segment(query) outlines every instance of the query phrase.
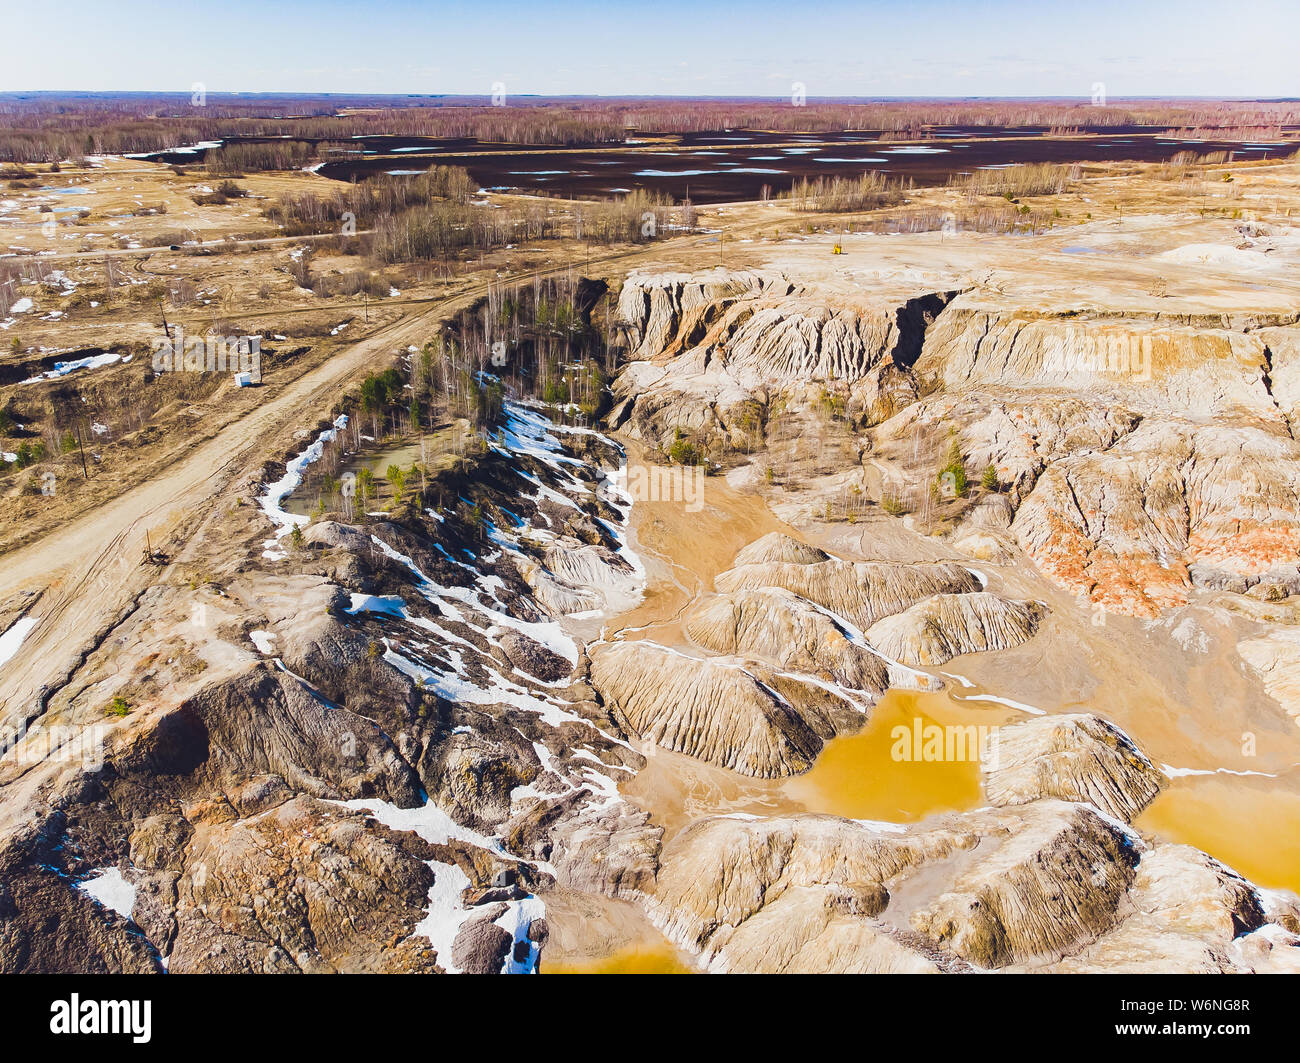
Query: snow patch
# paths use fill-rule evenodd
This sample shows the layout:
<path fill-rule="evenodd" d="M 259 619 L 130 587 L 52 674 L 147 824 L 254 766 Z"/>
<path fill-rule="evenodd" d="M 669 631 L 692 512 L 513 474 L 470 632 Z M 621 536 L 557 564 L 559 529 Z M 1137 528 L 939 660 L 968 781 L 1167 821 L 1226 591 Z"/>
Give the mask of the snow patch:
<path fill-rule="evenodd" d="M 18 651 L 23 641 L 38 622 L 38 618 L 24 617 L 14 622 L 0 637 L 0 667 L 8 662 Z"/>
<path fill-rule="evenodd" d="M 138 888 L 126 880 L 119 868 L 114 866 L 95 870 L 91 876 L 77 884 L 77 888 L 91 897 L 102 906 L 117 913 L 125 919 L 130 920 Z"/>

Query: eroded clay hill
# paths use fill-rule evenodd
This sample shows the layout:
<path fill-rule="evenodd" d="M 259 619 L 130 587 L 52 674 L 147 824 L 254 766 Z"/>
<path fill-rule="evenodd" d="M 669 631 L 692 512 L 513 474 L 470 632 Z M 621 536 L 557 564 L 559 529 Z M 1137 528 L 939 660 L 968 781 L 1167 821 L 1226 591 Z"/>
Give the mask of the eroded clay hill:
<path fill-rule="evenodd" d="M 1297 524 L 1297 445 L 1292 437 L 1299 311 L 1180 312 L 1178 308 L 1117 309 L 1083 300 L 1031 310 L 984 288 L 905 295 L 896 283 L 850 293 L 762 272 L 637 276 L 625 283 L 619 302 L 636 359 L 619 381 L 626 405 L 617 413 L 634 432 L 661 443 L 681 428 L 742 447 L 758 422 L 769 423 L 779 407 L 798 410 L 831 400 L 880 452 L 936 422 L 954 426 L 971 469 L 993 467 L 1018 507 L 1012 532 L 1025 551 L 1064 586 L 1096 596 L 1117 610 L 1153 615 L 1169 602 L 1183 602 L 1191 584 L 1246 590 L 1259 582 L 1296 587 L 1300 540 Z"/>
<path fill-rule="evenodd" d="M 500 444 L 477 462 L 471 479 L 444 485 L 444 497 L 473 497 L 442 512 L 406 504 L 389 518 L 351 522 L 335 512 L 311 523 L 293 547 L 286 516 L 270 540 L 264 510 L 247 503 L 209 544 L 202 578 L 152 587 L 24 732 L 0 765 L 0 968 L 11 971 L 327 972 L 332 971 L 534 971 L 548 937 L 544 892 L 565 886 L 616 896 L 652 883 L 660 829 L 616 797 L 616 783 L 643 763 L 584 682 L 569 680 L 582 651 L 555 618 L 627 594 L 641 579 L 621 551 L 629 504 L 606 479 L 619 463 L 618 447 L 591 432 L 566 431 L 525 407 L 513 407 Z"/>
<path fill-rule="evenodd" d="M 989 808 L 903 827 L 818 815 L 706 818 L 693 823 L 665 846 L 651 908 L 665 932 L 720 971 L 843 972 L 968 972 L 976 970 L 1167 971 L 1294 971 L 1300 969 L 1300 907 L 1291 896 L 1260 891 L 1217 862 L 1186 846 L 1149 844 L 1126 822 L 1156 795 L 1164 779 L 1130 740 L 1094 715 L 1038 719 L 1004 730 L 1000 763 L 985 776 Z"/>
<path fill-rule="evenodd" d="M 981 559 L 1025 558 L 1057 586 L 1107 612 L 1152 619 L 1213 593 L 1277 602 L 1300 592 L 1300 448 L 1291 431 L 1300 392 L 1300 292 L 1290 279 L 1300 259 L 1300 234 L 1288 227 L 1251 225 L 1230 232 L 1239 246 L 1197 256 L 1180 247 L 1143 256 L 1126 250 L 1107 259 L 1112 275 L 1059 264 L 1051 254 L 1010 264 L 991 254 L 981 270 L 963 248 L 905 268 L 881 241 L 861 245 L 867 268 L 829 268 L 808 250 L 766 253 L 769 266 L 734 273 L 633 274 L 618 299 L 633 360 L 618 380 L 614 423 L 665 452 L 684 437 L 724 464 L 740 461 L 785 490 L 786 511 L 806 520 L 870 514 L 876 504 L 939 533 L 963 554 Z M 1033 625 L 1031 616 L 982 617 L 985 634 L 948 647 L 925 630 L 925 616 L 916 614 L 874 632 L 901 660 L 938 662 L 1011 625 Z M 1297 707 L 1276 634 L 1242 651 L 1293 713 Z M 797 566 L 778 559 L 760 581 L 736 574 L 727 591 L 769 583 L 805 594 Z M 868 627 L 878 622 L 846 604 L 847 582 L 827 588 L 809 596 Z M 984 488 L 944 492 L 954 453 L 967 482 Z M 1165 275 L 1176 277 L 1185 296 L 1165 295 Z"/>
<path fill-rule="evenodd" d="M 1094 714 L 1035 718 L 1002 730 L 982 777 L 989 809 L 934 817 L 910 826 L 855 821 L 829 815 L 721 816 L 700 818 L 673 836 L 658 855 L 658 872 L 644 902 L 663 932 L 714 971 L 959 972 L 1002 969 L 1239 971 L 1300 969 L 1300 906 L 1288 895 L 1261 890 L 1199 851 L 1145 840 L 1128 825 L 1158 794 L 1167 780 L 1127 734 Z M 750 545 L 687 615 L 684 628 L 697 653 L 636 640 L 593 647 L 591 683 L 626 733 L 747 775 L 789 774 L 805 770 L 823 740 L 856 729 L 886 686 L 937 682 L 896 658 L 930 666 L 957 654 L 1009 648 L 1033 636 L 1046 607 L 990 594 L 961 566 L 843 561 L 797 540 L 774 533 Z M 865 631 L 835 611 L 849 603 L 856 618 L 875 620 Z"/>

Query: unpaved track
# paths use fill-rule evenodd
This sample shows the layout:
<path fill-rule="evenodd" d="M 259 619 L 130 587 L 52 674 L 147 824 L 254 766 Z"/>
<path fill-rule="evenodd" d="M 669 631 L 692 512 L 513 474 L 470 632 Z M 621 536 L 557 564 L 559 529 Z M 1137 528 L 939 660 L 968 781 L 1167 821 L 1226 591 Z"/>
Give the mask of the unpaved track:
<path fill-rule="evenodd" d="M 158 567 L 141 563 L 147 535 L 155 547 L 184 534 L 208 512 L 225 489 L 278 451 L 273 447 L 326 412 L 350 380 L 399 348 L 428 338 L 432 317 L 455 309 L 456 300 L 449 301 L 385 327 L 300 378 L 195 449 L 168 470 L 32 544 L 0 558 L 0 593 L 43 586 L 48 589 L 32 612 L 40 619 L 18 653 L 3 669 L 3 716 L 12 725 L 11 711 L 23 705 L 26 718 L 39 713 L 38 692 L 44 683 L 55 689 L 129 603 L 160 576 Z M 476 291 L 459 298 L 471 302 Z"/>
<path fill-rule="evenodd" d="M 0 668 L 0 726 L 10 728 L 41 715 L 49 697 L 62 686 L 149 586 L 159 582 L 164 569 L 142 562 L 147 537 L 155 549 L 162 547 L 177 561 L 185 542 L 205 521 L 228 488 L 289 448 L 294 432 L 311 425 L 330 411 L 338 396 L 355 380 L 409 345 L 425 342 L 438 322 L 488 293 L 490 283 L 480 283 L 446 298 L 430 300 L 407 316 L 379 330 L 267 397 L 264 403 L 199 445 L 167 470 L 30 544 L 0 557 L 0 600 L 24 589 L 44 592 L 29 614 L 39 619 L 15 656 Z M 587 267 L 575 262 L 521 273 L 493 283 L 511 285 L 572 270 L 583 272 L 665 253 L 662 244 L 592 257 Z M 707 237 L 674 240 L 673 248 L 688 249 L 707 241 Z"/>

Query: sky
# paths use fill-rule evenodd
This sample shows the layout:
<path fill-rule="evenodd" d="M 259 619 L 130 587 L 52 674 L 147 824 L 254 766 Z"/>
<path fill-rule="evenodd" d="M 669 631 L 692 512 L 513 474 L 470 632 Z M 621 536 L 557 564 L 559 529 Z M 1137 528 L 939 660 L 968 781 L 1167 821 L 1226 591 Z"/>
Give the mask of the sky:
<path fill-rule="evenodd" d="M 1300 0 L 1036 0 L 918 0 L 890 3 L 837 0 L 678 0 L 531 2 L 484 0 L 474 3 L 302 0 L 223 0 L 199 4 L 150 0 L 0 0 L 0 90 L 185 91 L 200 82 L 208 91 L 463 94 L 490 94 L 497 84 L 508 94 L 789 96 L 799 82 L 810 100 L 823 96 L 1059 96 L 1089 98 L 1099 81 L 1110 98 L 1159 95 L 1300 97 Z"/>

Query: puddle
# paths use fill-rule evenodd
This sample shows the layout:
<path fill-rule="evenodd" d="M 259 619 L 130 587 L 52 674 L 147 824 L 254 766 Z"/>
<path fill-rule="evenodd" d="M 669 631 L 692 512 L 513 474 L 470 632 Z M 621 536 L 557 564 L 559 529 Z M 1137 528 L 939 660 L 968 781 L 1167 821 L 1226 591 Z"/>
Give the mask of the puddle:
<path fill-rule="evenodd" d="M 685 963 L 680 952 L 668 944 L 662 946 L 628 947 L 601 958 L 584 962 L 547 964 L 544 959 L 539 973 L 559 975 L 588 974 L 688 974 L 699 973 Z"/>
<path fill-rule="evenodd" d="M 997 726 L 1021 717 L 994 704 L 957 702 L 945 691 L 929 693 L 891 689 L 873 709 L 867 726 L 857 734 L 836 738 L 826 745 L 809 772 L 786 781 L 783 793 L 806 811 L 896 823 L 913 823 L 939 812 L 969 810 L 982 804 L 979 757 L 981 746 L 995 752 Z"/>
<path fill-rule="evenodd" d="M 911 824 L 941 813 L 966 811 L 985 805 L 979 759 L 980 730 L 1026 721 L 1034 710 L 991 692 L 1001 684 L 955 680 L 939 692 L 889 690 L 875 706 L 862 731 L 828 742 L 807 774 L 785 779 L 751 779 L 674 752 L 637 744 L 647 757 L 646 767 L 619 788 L 626 800 L 651 812 L 654 822 L 663 827 L 665 844 L 696 819 L 716 814 L 750 818 L 815 812 L 883 823 Z M 700 512 L 686 513 L 682 505 L 639 501 L 633 512 L 635 545 L 651 576 L 643 603 L 610 625 L 606 638 L 650 638 L 670 646 L 685 646 L 680 617 L 691 602 L 712 590 L 715 575 L 730 566 L 737 550 L 769 530 L 788 530 L 755 495 L 731 486 L 721 478 L 708 478 Z M 1295 786 L 1298 771 L 1279 779 L 1223 775 L 1178 777 L 1135 824 L 1144 834 L 1200 848 L 1263 887 L 1300 890 L 1300 790 Z M 1185 749 L 1190 739 L 1181 716 L 1168 721 L 1143 697 L 1108 699 L 1095 690 L 1087 703 L 1065 701 L 1071 711 L 1100 711 L 1124 727 L 1158 760 Z M 583 957 L 559 969 L 576 971 L 661 970 L 654 964 L 671 961 L 672 951 L 647 942 L 636 949 L 615 948 L 602 958 Z M 1061 711 L 1062 703 L 1049 698 L 1045 703 Z M 962 732 L 949 746 L 948 731 Z"/>
<path fill-rule="evenodd" d="M 946 691 L 924 693 L 897 689 L 888 691 L 875 707 L 863 731 L 827 742 L 812 768 L 801 776 L 778 779 L 754 779 L 654 746 L 637 746 L 649 755 L 645 769 L 619 788 L 624 797 L 652 813 L 655 822 L 665 828 L 665 842 L 696 819 L 710 815 L 767 816 L 814 813 L 908 825 L 940 812 L 969 810 L 984 804 L 980 783 L 979 728 L 991 742 L 995 727 L 1023 719 L 1022 714 L 989 702 L 959 702 Z"/>
<path fill-rule="evenodd" d="M 1191 845 L 1206 852 L 1260 886 L 1300 891 L 1300 796 L 1286 779 L 1245 779 L 1236 776 L 1210 775 L 1176 778 L 1134 823 L 1141 832 L 1154 834 L 1162 840 Z"/>

